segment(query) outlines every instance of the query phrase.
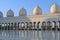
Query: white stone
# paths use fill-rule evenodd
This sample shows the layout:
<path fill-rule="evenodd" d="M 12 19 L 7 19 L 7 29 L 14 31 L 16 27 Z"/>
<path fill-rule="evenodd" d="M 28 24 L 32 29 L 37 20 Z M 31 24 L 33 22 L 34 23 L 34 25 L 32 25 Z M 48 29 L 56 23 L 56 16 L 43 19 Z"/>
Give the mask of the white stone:
<path fill-rule="evenodd" d="M 42 9 L 38 6 L 36 6 L 33 11 L 33 14 L 36 15 L 41 15 L 42 13 Z"/>
<path fill-rule="evenodd" d="M 10 17 L 14 17 L 14 13 L 10 8 L 7 12 L 7 15 L 5 16 Z"/>

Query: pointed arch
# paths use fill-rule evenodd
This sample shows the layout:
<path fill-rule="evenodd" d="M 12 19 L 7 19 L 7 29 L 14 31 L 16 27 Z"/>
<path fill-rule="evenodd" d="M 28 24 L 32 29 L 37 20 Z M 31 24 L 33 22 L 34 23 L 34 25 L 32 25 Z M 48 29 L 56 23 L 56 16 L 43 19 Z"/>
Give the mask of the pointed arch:
<path fill-rule="evenodd" d="M 49 21 L 47 21 L 47 28 L 49 31 L 52 27 L 52 23 Z"/>
<path fill-rule="evenodd" d="M 52 21 L 54 24 L 54 28 L 58 27 L 55 25 L 57 24 L 56 21 Z"/>
<path fill-rule="evenodd" d="M 16 21 L 14 24 L 14 29 L 16 29 L 17 25 Z"/>
<path fill-rule="evenodd" d="M 24 22 L 21 22 L 21 28 L 24 29 L 25 27 L 25 26 Z"/>
<path fill-rule="evenodd" d="M 13 21 L 11 24 L 11 30 L 13 30 Z"/>
<path fill-rule="evenodd" d="M 37 24 L 37 29 L 39 29 L 40 25 L 39 27 L 40 23 L 40 20 Z"/>
<path fill-rule="evenodd" d="M 46 28 L 46 22 L 44 20 L 42 23 L 42 27 L 41 28 L 45 30 Z"/>
<path fill-rule="evenodd" d="M 51 22 L 49 21 L 47 21 L 47 26 L 51 26 Z"/>
<path fill-rule="evenodd" d="M 18 30 L 20 30 L 20 22 L 18 22 Z"/>
<path fill-rule="evenodd" d="M 33 28 L 32 27 L 32 22 L 29 22 L 29 29 Z"/>

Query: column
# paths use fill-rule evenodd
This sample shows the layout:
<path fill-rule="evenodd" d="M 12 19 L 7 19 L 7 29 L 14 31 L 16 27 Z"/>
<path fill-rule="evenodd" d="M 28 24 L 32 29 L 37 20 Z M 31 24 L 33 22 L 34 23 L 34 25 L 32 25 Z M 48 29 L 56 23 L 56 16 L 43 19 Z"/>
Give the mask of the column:
<path fill-rule="evenodd" d="M 57 22 L 57 25 L 59 29 L 59 22 Z"/>
<path fill-rule="evenodd" d="M 54 28 L 54 23 L 52 21 L 52 28 Z"/>
<path fill-rule="evenodd" d="M 60 28 L 60 21 L 58 21 L 58 28 Z"/>
<path fill-rule="evenodd" d="M 45 22 L 45 28 L 47 31 L 47 22 Z"/>
<path fill-rule="evenodd" d="M 60 23 L 56 22 L 56 26 L 58 27 L 55 28 L 59 28 L 59 24 Z"/>
<path fill-rule="evenodd" d="M 42 26 L 41 28 L 42 24 L 40 21 L 39 28 L 40 29 L 42 29 Z"/>
<path fill-rule="evenodd" d="M 35 25 L 35 29 L 37 29 L 37 25 L 38 23 L 36 21 Z"/>
<path fill-rule="evenodd" d="M 39 21 L 37 24 L 37 29 L 39 29 L 40 23 Z"/>
<path fill-rule="evenodd" d="M 11 23 L 11 30 L 13 30 L 13 23 Z"/>
<path fill-rule="evenodd" d="M 15 23 L 13 23 L 13 31 L 15 28 Z"/>
<path fill-rule="evenodd" d="M 16 23 L 14 23 L 14 28 L 16 31 Z"/>
<path fill-rule="evenodd" d="M 19 23 L 19 29 L 21 29 L 21 23 Z"/>
<path fill-rule="evenodd" d="M 22 29 L 24 29 L 24 22 L 20 23 L 22 24 L 21 27 L 22 25 Z"/>
<path fill-rule="evenodd" d="M 34 28 L 35 30 L 36 23 L 35 21 L 34 24 Z"/>
<path fill-rule="evenodd" d="M 10 23 L 8 23 L 8 27 L 7 27 L 9 31 Z"/>
<path fill-rule="evenodd" d="M 5 22 L 3 25 L 3 30 L 5 30 Z"/>
<path fill-rule="evenodd" d="M 26 22 L 26 29 L 28 29 L 28 22 Z"/>
<path fill-rule="evenodd" d="M 27 26 L 25 22 L 25 30 Z"/>
<path fill-rule="evenodd" d="M 8 30 L 8 22 L 7 25 L 6 30 Z"/>
<path fill-rule="evenodd" d="M 5 26 L 4 27 L 6 31 L 6 23 L 4 24 Z"/>
<path fill-rule="evenodd" d="M 1 29 L 1 22 L 0 24 L 0 31 Z"/>
<path fill-rule="evenodd" d="M 18 23 L 18 31 L 19 29 L 19 21 Z"/>
<path fill-rule="evenodd" d="M 1 22 L 0 24 L 0 31 L 1 29 Z"/>
<path fill-rule="evenodd" d="M 24 30 L 25 28 L 25 21 L 24 23 Z"/>
<path fill-rule="evenodd" d="M 2 25 L 1 29 L 3 30 L 3 22 Z"/>
<path fill-rule="evenodd" d="M 11 25 L 10 23 L 9 30 L 11 30 Z"/>
<path fill-rule="evenodd" d="M 29 28 L 30 30 L 32 26 L 32 22 L 29 22 Z"/>
<path fill-rule="evenodd" d="M 16 27 L 18 31 L 18 23 L 16 23 Z"/>

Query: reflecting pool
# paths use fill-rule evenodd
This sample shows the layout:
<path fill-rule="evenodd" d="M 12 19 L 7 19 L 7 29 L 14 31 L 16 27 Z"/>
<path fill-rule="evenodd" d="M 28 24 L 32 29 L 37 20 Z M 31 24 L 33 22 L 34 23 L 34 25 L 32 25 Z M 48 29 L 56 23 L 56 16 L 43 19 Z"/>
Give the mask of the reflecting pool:
<path fill-rule="evenodd" d="M 48 31 L 46 30 L 47 31 L 40 30 L 42 31 L 36 30 L 0 30 L 0 40 L 60 40 L 60 31 Z"/>

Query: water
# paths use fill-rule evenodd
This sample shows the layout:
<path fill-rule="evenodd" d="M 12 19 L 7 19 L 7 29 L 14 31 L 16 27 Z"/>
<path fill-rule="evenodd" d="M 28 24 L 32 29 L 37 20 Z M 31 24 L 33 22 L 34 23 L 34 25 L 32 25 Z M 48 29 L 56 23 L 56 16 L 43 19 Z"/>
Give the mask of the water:
<path fill-rule="evenodd" d="M 39 31 L 27 30 L 1 30 L 0 33 L 0 40 L 60 40 L 60 31 Z"/>

